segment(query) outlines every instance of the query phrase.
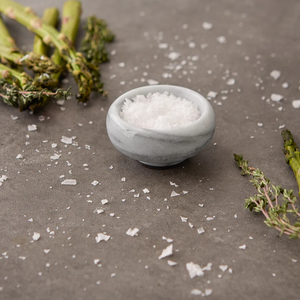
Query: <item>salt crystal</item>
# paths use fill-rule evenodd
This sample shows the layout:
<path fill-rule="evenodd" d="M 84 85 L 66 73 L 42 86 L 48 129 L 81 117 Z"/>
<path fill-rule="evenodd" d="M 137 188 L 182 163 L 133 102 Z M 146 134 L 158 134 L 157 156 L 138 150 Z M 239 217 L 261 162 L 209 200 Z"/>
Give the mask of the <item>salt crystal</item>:
<path fill-rule="evenodd" d="M 60 106 L 63 106 L 65 104 L 65 100 L 64 99 L 60 99 L 56 101 L 56 104 Z"/>
<path fill-rule="evenodd" d="M 292 102 L 292 106 L 297 109 L 300 108 L 300 100 L 293 100 Z"/>
<path fill-rule="evenodd" d="M 184 217 L 180 216 L 182 222 L 187 222 L 188 218 L 189 217 Z"/>
<path fill-rule="evenodd" d="M 219 94 L 217 92 L 211 91 L 207 94 L 207 97 L 212 98 L 217 98 L 215 97 Z"/>
<path fill-rule="evenodd" d="M 147 82 L 149 85 L 155 85 L 159 84 L 159 81 L 152 79 L 148 79 Z"/>
<path fill-rule="evenodd" d="M 55 153 L 54 155 L 50 156 L 50 159 L 53 160 L 58 160 L 61 156 L 61 154 L 59 154 Z"/>
<path fill-rule="evenodd" d="M 228 268 L 228 266 L 226 265 L 220 265 L 219 267 L 224 273 Z"/>
<path fill-rule="evenodd" d="M 177 97 L 172 94 L 166 92 L 164 93 L 150 93 L 147 95 L 138 95 L 131 100 L 126 98 L 123 104 L 120 116 L 127 122 L 138 127 L 159 130 L 181 127 L 196 121 L 200 116 L 200 112 L 195 103 L 179 97 Z"/>
<path fill-rule="evenodd" d="M 192 295 L 202 295 L 202 294 L 201 290 L 197 289 L 193 289 L 191 292 Z"/>
<path fill-rule="evenodd" d="M 273 93 L 271 96 L 271 100 L 277 102 L 278 102 L 283 99 L 283 96 L 282 95 Z"/>
<path fill-rule="evenodd" d="M 174 191 L 171 192 L 171 197 L 179 196 L 180 194 Z"/>
<path fill-rule="evenodd" d="M 235 83 L 235 79 L 234 78 L 230 78 L 227 82 L 226 84 L 231 86 L 232 85 L 236 84 Z"/>
<path fill-rule="evenodd" d="M 217 38 L 217 40 L 220 44 L 224 44 L 227 43 L 226 37 L 225 36 L 221 36 Z"/>
<path fill-rule="evenodd" d="M 175 60 L 180 56 L 180 54 L 176 52 L 172 52 L 168 54 L 168 58 L 174 61 Z"/>
<path fill-rule="evenodd" d="M 40 233 L 34 232 L 33 236 L 32 237 L 33 240 L 35 241 L 39 240 L 41 236 Z"/>
<path fill-rule="evenodd" d="M 11 115 L 11 119 L 13 120 L 17 120 L 18 118 L 18 116 L 15 116 Z"/>
<path fill-rule="evenodd" d="M 98 214 L 102 213 L 105 211 L 103 209 L 97 208 L 96 208 L 94 212 Z"/>
<path fill-rule="evenodd" d="M 204 292 L 205 296 L 208 296 L 212 294 L 212 289 L 205 289 L 205 294 Z"/>
<path fill-rule="evenodd" d="M 95 238 L 96 242 L 99 243 L 99 242 L 105 240 L 103 241 L 107 241 L 111 238 L 110 237 L 109 235 L 106 235 L 102 233 L 98 233 L 96 237 Z"/>
<path fill-rule="evenodd" d="M 245 250 L 246 249 L 246 245 L 245 244 L 240 246 L 239 245 L 239 249 Z"/>
<path fill-rule="evenodd" d="M 60 184 L 63 185 L 76 185 L 77 183 L 76 179 L 66 179 Z"/>
<path fill-rule="evenodd" d="M 192 279 L 197 276 L 203 276 L 204 274 L 203 270 L 202 269 L 198 264 L 195 264 L 192 262 L 186 264 L 186 268 L 189 273 L 190 278 Z"/>
<path fill-rule="evenodd" d="M 167 49 L 168 48 L 168 44 L 166 43 L 160 43 L 158 46 L 159 49 Z"/>
<path fill-rule="evenodd" d="M 91 184 L 94 186 L 98 185 L 99 183 L 99 181 L 94 180 Z"/>
<path fill-rule="evenodd" d="M 137 228 L 132 228 L 134 229 L 129 228 L 126 233 L 128 235 L 133 237 L 136 236 L 139 231 L 139 229 Z"/>
<path fill-rule="evenodd" d="M 257 123 L 257 126 L 262 127 L 263 125 L 263 123 Z"/>
<path fill-rule="evenodd" d="M 36 131 L 37 130 L 37 126 L 34 124 L 30 125 L 28 125 L 28 131 L 33 132 L 31 131 Z"/>
<path fill-rule="evenodd" d="M 177 265 L 177 262 L 171 261 L 173 260 L 168 260 L 167 262 L 169 266 L 173 266 Z"/>
<path fill-rule="evenodd" d="M 212 24 L 207 22 L 203 22 L 202 26 L 205 30 L 209 30 L 213 28 L 213 25 Z"/>
<path fill-rule="evenodd" d="M 22 154 L 18 154 L 16 157 L 16 159 L 23 159 L 23 158 Z"/>
<path fill-rule="evenodd" d="M 71 137 L 62 136 L 61 141 L 63 143 L 68 144 L 72 144 L 73 140 L 73 138 Z"/>
<path fill-rule="evenodd" d="M 109 203 L 108 202 L 108 200 L 106 199 L 102 199 L 101 201 L 102 205 Z"/>
<path fill-rule="evenodd" d="M 282 84 L 282 87 L 286 89 L 287 88 L 289 87 L 289 84 L 286 82 Z"/>
<path fill-rule="evenodd" d="M 204 228 L 202 227 L 201 227 L 197 229 L 198 234 L 201 234 L 205 232 Z"/>
<path fill-rule="evenodd" d="M 164 249 L 159 257 L 159 259 L 166 258 L 164 257 L 171 256 L 173 253 L 173 244 L 170 245 Z"/>
<path fill-rule="evenodd" d="M 173 239 L 169 238 L 167 238 L 164 236 L 163 235 L 162 239 L 165 240 L 170 243 L 171 242 L 173 242 Z"/>
<path fill-rule="evenodd" d="M 206 220 L 209 221 L 214 219 L 214 217 L 207 217 Z"/>
<path fill-rule="evenodd" d="M 45 249 L 43 250 L 45 254 L 48 254 L 50 251 L 50 249 Z"/>
<path fill-rule="evenodd" d="M 270 74 L 270 76 L 274 78 L 276 80 L 280 78 L 281 74 L 281 72 L 277 70 L 273 70 Z"/>
<path fill-rule="evenodd" d="M 100 259 L 94 259 L 94 264 L 97 265 L 100 263 Z"/>
<path fill-rule="evenodd" d="M 125 67 L 125 63 L 124 62 L 120 62 L 118 65 L 120 66 L 118 67 L 124 68 Z"/>
<path fill-rule="evenodd" d="M 27 258 L 24 256 L 19 256 L 19 259 L 24 260 Z"/>
<path fill-rule="evenodd" d="M 145 188 L 143 190 L 144 194 L 149 193 L 150 193 L 149 189 Z"/>

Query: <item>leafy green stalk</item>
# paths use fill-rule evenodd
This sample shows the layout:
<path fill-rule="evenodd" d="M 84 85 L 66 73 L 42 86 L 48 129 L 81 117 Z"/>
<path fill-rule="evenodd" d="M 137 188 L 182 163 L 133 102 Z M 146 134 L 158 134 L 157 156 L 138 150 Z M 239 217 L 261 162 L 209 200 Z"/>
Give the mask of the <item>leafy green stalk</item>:
<path fill-rule="evenodd" d="M 93 88 L 93 80 L 87 64 L 86 60 L 82 54 L 75 51 L 75 49 L 70 45 L 70 41 L 63 33 L 59 33 L 56 29 L 42 22 L 42 20 L 35 15 L 30 8 L 26 8 L 16 2 L 9 0 L 0 0 L 0 12 L 22 24 L 42 38 L 44 43 L 54 46 L 59 49 L 61 55 L 67 62 L 67 68 L 74 77 L 79 87 L 79 95 L 78 100 L 84 102 L 88 101 L 90 93 Z"/>
<path fill-rule="evenodd" d="M 247 175 L 252 176 L 252 180 L 250 180 L 257 191 L 257 195 L 246 199 L 245 208 L 251 211 L 254 209 L 255 212 L 262 212 L 267 220 L 263 221 L 270 227 L 274 227 L 282 233 L 286 234 L 291 238 L 295 239 L 300 238 L 300 213 L 294 204 L 297 200 L 292 190 L 287 190 L 280 187 L 282 186 L 272 186 L 270 180 L 266 178 L 263 172 L 258 169 L 248 166 L 248 161 L 244 160 L 242 155 L 233 154 L 238 166 L 242 169 L 242 175 Z M 293 224 L 291 224 L 288 218 L 288 214 L 298 217 L 297 221 Z M 282 196 L 282 202 L 280 205 L 279 196 Z"/>
<path fill-rule="evenodd" d="M 286 163 L 290 165 L 294 173 L 297 182 L 299 187 L 299 196 L 300 194 L 300 154 L 299 149 L 297 145 L 294 141 L 294 139 L 290 131 L 286 129 L 287 130 L 283 130 L 281 134 L 283 138 L 284 142 L 284 151 Z"/>
<path fill-rule="evenodd" d="M 26 73 L 21 73 L 10 68 L 0 63 L 0 98 L 2 98 L 3 102 L 14 107 L 18 107 L 22 111 L 30 108 L 33 112 L 45 106 L 51 97 L 58 98 L 67 98 L 70 94 L 70 88 L 66 91 L 58 89 L 54 92 L 43 88 Z"/>
<path fill-rule="evenodd" d="M 45 8 L 42 20 L 45 23 L 55 28 L 57 28 L 56 27 L 58 23 L 59 13 L 58 9 L 54 7 Z M 34 40 L 33 51 L 34 53 L 39 55 L 42 56 L 42 55 L 47 56 L 48 50 L 49 47 L 46 45 L 40 37 L 36 35 Z"/>
<path fill-rule="evenodd" d="M 80 21 L 81 10 L 82 10 L 80 1 L 71 0 L 66 2 L 65 3 L 63 7 L 62 20 L 61 33 L 66 35 L 65 36 L 69 39 L 69 42 L 73 45 L 75 42 L 76 36 L 77 34 Z M 60 53 L 60 51 L 56 48 L 51 58 L 55 64 L 61 66 L 61 70 L 51 76 L 58 81 L 63 69 L 65 68 L 66 64 Z"/>

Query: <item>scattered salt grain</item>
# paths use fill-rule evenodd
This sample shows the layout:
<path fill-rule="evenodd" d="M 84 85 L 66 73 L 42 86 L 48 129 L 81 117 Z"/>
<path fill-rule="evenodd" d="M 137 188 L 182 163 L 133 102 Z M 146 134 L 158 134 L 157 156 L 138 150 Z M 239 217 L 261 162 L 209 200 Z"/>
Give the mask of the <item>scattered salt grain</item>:
<path fill-rule="evenodd" d="M 18 154 L 16 157 L 16 159 L 23 159 L 23 158 L 22 154 Z"/>
<path fill-rule="evenodd" d="M 164 258 L 168 256 L 171 256 L 173 253 L 173 244 L 170 245 L 163 250 L 161 254 L 158 258 L 160 259 Z"/>
<path fill-rule="evenodd" d="M 98 243 L 102 241 L 107 241 L 111 238 L 110 237 L 109 235 L 106 235 L 102 233 L 98 233 L 96 237 L 95 238 L 96 242 Z"/>
<path fill-rule="evenodd" d="M 180 216 L 181 220 L 181 221 L 186 223 L 188 219 L 188 217 L 184 217 Z"/>
<path fill-rule="evenodd" d="M 289 87 L 289 84 L 286 82 L 282 84 L 282 87 L 286 89 Z"/>
<path fill-rule="evenodd" d="M 281 74 L 281 72 L 277 70 L 273 70 L 270 74 L 270 76 L 276 80 L 280 78 Z"/>
<path fill-rule="evenodd" d="M 192 279 L 197 276 L 203 276 L 204 274 L 203 270 L 202 269 L 198 264 L 195 264 L 192 262 L 186 264 L 186 268 L 189 273 L 190 278 Z"/>
<path fill-rule="evenodd" d="M 209 30 L 213 28 L 213 25 L 212 24 L 207 22 L 203 22 L 202 26 L 205 30 Z"/>
<path fill-rule="evenodd" d="M 63 106 L 65 104 L 65 100 L 64 99 L 60 99 L 56 101 L 56 104 L 60 106 Z"/>
<path fill-rule="evenodd" d="M 36 131 L 37 130 L 37 126 L 34 124 L 30 125 L 28 125 L 28 130 L 29 132 Z"/>
<path fill-rule="evenodd" d="M 167 92 L 162 93 L 150 93 L 147 95 L 138 95 L 131 100 L 126 98 L 124 102 L 120 116 L 127 122 L 138 127 L 152 129 L 160 130 L 181 127 L 196 121 L 200 116 L 200 112 L 195 103 L 179 97 L 177 97 Z"/>
<path fill-rule="evenodd" d="M 193 289 L 191 292 L 192 295 L 202 295 L 202 294 L 201 290 L 197 289 Z"/>
<path fill-rule="evenodd" d="M 61 156 L 61 154 L 59 154 L 55 153 L 54 155 L 50 156 L 50 159 L 53 160 L 58 160 Z"/>
<path fill-rule="evenodd" d="M 180 194 L 174 191 L 171 192 L 171 197 L 179 196 Z"/>
<path fill-rule="evenodd" d="M 197 229 L 198 234 L 201 234 L 205 232 L 204 228 L 202 227 L 201 227 Z"/>
<path fill-rule="evenodd" d="M 124 68 L 125 67 L 125 63 L 124 62 L 120 62 L 118 65 L 119 67 Z"/>
<path fill-rule="evenodd" d="M 165 240 L 170 243 L 171 242 L 173 242 L 173 239 L 169 238 L 167 238 L 164 236 L 162 236 L 162 239 Z"/>
<path fill-rule="evenodd" d="M 212 294 L 212 289 L 205 289 L 205 294 L 204 292 L 205 296 L 208 296 Z"/>
<path fill-rule="evenodd" d="M 300 100 L 293 100 L 292 102 L 292 106 L 297 109 L 300 108 Z"/>
<path fill-rule="evenodd" d="M 220 265 L 219 267 L 224 273 L 228 268 L 228 266 L 226 265 Z"/>
<path fill-rule="evenodd" d="M 245 250 L 246 249 L 246 245 L 245 244 L 240 246 L 239 245 L 239 249 Z"/>
<path fill-rule="evenodd" d="M 32 237 L 33 240 L 35 241 L 39 240 L 41 236 L 40 233 L 34 232 L 33 236 Z"/>
<path fill-rule="evenodd" d="M 235 79 L 234 78 L 230 78 L 227 82 L 226 84 L 231 86 L 232 85 L 236 84 L 235 83 Z"/>
<path fill-rule="evenodd" d="M 168 54 L 168 58 L 172 60 L 173 61 L 177 59 L 180 55 L 180 54 L 176 52 L 172 52 Z"/>
<path fill-rule="evenodd" d="M 45 249 L 43 250 L 45 254 L 48 254 L 50 251 L 50 249 Z"/>
<path fill-rule="evenodd" d="M 91 184 L 94 186 L 98 185 L 99 183 L 99 181 L 94 180 Z"/>
<path fill-rule="evenodd" d="M 108 202 L 108 200 L 106 199 L 102 199 L 101 201 L 102 205 L 109 203 Z"/>
<path fill-rule="evenodd" d="M 168 44 L 166 43 L 160 43 L 158 46 L 159 49 L 167 49 L 168 48 Z"/>
<path fill-rule="evenodd" d="M 225 36 L 221 36 L 217 38 L 217 40 L 220 44 L 224 44 L 227 43 L 226 37 Z"/>
<path fill-rule="evenodd" d="M 167 262 L 169 266 L 173 266 L 177 265 L 177 262 L 171 261 L 173 260 L 168 260 Z"/>
<path fill-rule="evenodd" d="M 73 138 L 71 137 L 62 136 L 61 141 L 62 143 L 67 144 L 72 144 L 73 140 Z"/>
<path fill-rule="evenodd" d="M 76 179 L 66 179 L 60 184 L 63 185 L 76 185 L 77 183 Z"/>
<path fill-rule="evenodd" d="M 152 79 L 148 79 L 147 82 L 149 85 L 155 85 L 159 84 L 159 81 Z"/>
<path fill-rule="evenodd" d="M 134 229 L 129 228 L 126 233 L 128 235 L 133 237 L 138 235 L 136 234 L 140 231 L 139 230 L 138 228 L 132 228 Z"/>
<path fill-rule="evenodd" d="M 277 102 L 278 102 L 283 99 L 283 96 L 282 95 L 273 93 L 271 96 L 271 100 Z"/>
<path fill-rule="evenodd" d="M 145 188 L 143 190 L 144 194 L 149 193 L 150 193 L 149 189 Z"/>
<path fill-rule="evenodd" d="M 207 97 L 212 98 L 217 98 L 215 97 L 219 94 L 217 92 L 211 91 L 207 94 Z"/>
<path fill-rule="evenodd" d="M 18 118 L 18 116 L 11 115 L 11 119 L 13 120 L 17 120 Z"/>

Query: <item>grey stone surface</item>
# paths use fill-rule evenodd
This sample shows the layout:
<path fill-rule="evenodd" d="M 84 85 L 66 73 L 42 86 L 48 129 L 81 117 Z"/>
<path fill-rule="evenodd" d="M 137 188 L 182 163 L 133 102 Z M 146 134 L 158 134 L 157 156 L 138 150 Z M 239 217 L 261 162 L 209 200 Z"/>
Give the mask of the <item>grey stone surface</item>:
<path fill-rule="evenodd" d="M 191 295 L 192 289 L 213 289 L 209 299 L 299 299 L 300 290 L 299 277 L 299 240 L 291 240 L 265 225 L 263 216 L 244 210 L 244 199 L 255 193 L 247 178 L 241 177 L 233 159 L 233 153 L 242 153 L 253 165 L 263 170 L 273 183 L 298 190 L 293 174 L 283 157 L 280 129 L 283 125 L 292 131 L 296 140 L 300 145 L 299 110 L 292 107 L 292 101 L 299 98 L 299 1 L 259 0 L 166 0 L 162 1 L 131 0 L 83 1 L 82 21 L 92 14 L 105 18 L 118 37 L 108 51 L 117 50 L 110 63 L 100 67 L 109 93 L 108 100 L 94 95 L 87 106 L 77 104 L 74 98 L 66 102 L 64 112 L 54 101 L 37 115 L 22 113 L 1 103 L 0 134 L 0 174 L 9 177 L 0 188 L 0 300 L 32 299 L 196 299 L 202 296 Z M 206 95 L 212 90 L 219 94 L 211 100 L 216 116 L 216 132 L 210 145 L 198 155 L 174 167 L 166 169 L 151 169 L 119 153 L 111 144 L 106 133 L 105 120 L 108 109 L 113 100 L 126 91 L 146 84 L 150 78 L 164 84 L 182 85 Z M 14 22 L 5 19 L 8 27 L 20 45 L 26 45 L 29 50 L 34 36 Z M 204 271 L 204 276 L 190 279 L 185 264 L 190 262 L 204 266 L 212 262 L 211 271 Z M 32 6 L 40 16 L 49 3 L 44 1 L 22 0 L 22 4 Z M 157 259 L 169 244 L 162 236 L 173 239 L 174 253 L 171 257 Z M 95 238 L 100 232 L 111 236 L 109 240 L 96 243 Z M 62 136 L 73 137 L 74 145 L 66 145 L 60 141 Z M 269 100 L 272 93 L 283 95 L 283 99 L 279 103 Z M 132 237 L 126 234 L 128 228 L 139 228 L 138 236 Z M 77 186 L 60 185 L 66 179 L 77 179 Z M 274 70 L 281 70 L 281 77 L 276 81 L 269 74 Z M 181 55 L 173 62 L 167 55 L 175 51 Z M 213 24 L 213 29 L 205 30 L 202 26 L 203 21 Z M 37 131 L 28 132 L 27 125 L 37 124 Z M 50 4 L 62 8 L 63 1 L 53 0 Z M 33 232 L 41 233 L 40 240 L 32 241 Z M 172 267 L 166 263 L 169 259 L 178 263 Z M 61 154 L 58 160 L 51 160 L 54 153 Z M 73 85 L 76 91 L 74 83 L 70 77 L 65 86 Z M 226 84 L 231 77 L 235 79 L 235 85 Z M 221 271 L 219 265 L 227 265 L 229 270 Z M 199 227 L 206 229 L 203 234 L 196 233 Z M 286 82 L 290 85 L 286 90 L 281 85 Z M 173 190 L 180 195 L 171 198 Z M 41 115 L 45 116 L 45 121 L 38 121 Z M 16 159 L 17 154 L 22 154 L 23 159 Z M 97 213 L 97 208 L 103 208 L 103 213 Z M 78 42 L 84 33 L 80 30 Z M 109 203 L 101 205 L 104 198 Z M 246 250 L 238 249 L 245 244 Z M 183 223 L 181 217 L 189 218 Z M 11 115 L 19 117 L 13 121 Z M 150 192 L 144 193 L 146 187 Z"/>

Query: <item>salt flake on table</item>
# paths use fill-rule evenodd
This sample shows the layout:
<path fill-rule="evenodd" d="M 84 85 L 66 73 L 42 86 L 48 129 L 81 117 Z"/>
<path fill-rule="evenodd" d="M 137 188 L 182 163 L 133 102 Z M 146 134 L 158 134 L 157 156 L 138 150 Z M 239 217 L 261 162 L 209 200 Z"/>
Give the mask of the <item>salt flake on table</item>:
<path fill-rule="evenodd" d="M 167 49 L 168 48 L 168 44 L 166 43 L 160 43 L 159 45 L 158 43 L 158 48 L 161 49 Z"/>
<path fill-rule="evenodd" d="M 159 259 L 166 258 L 164 257 L 171 256 L 173 253 L 173 244 L 170 245 L 164 249 L 159 257 Z"/>
<path fill-rule="evenodd" d="M 147 82 L 149 85 L 155 85 L 159 84 L 159 81 L 152 79 L 148 79 Z"/>
<path fill-rule="evenodd" d="M 173 186 L 177 187 L 179 186 L 175 183 L 171 181 L 170 180 L 170 185 Z"/>
<path fill-rule="evenodd" d="M 102 199 L 101 201 L 102 205 L 109 203 L 108 202 L 108 200 L 106 199 Z"/>
<path fill-rule="evenodd" d="M 33 132 L 31 131 L 36 131 L 37 130 L 37 126 L 34 124 L 30 125 L 28 125 L 28 131 Z"/>
<path fill-rule="evenodd" d="M 220 44 L 224 44 L 227 43 L 226 37 L 225 36 L 221 36 L 217 38 L 217 40 Z"/>
<path fill-rule="evenodd" d="M 209 30 L 213 28 L 213 25 L 212 24 L 207 22 L 203 22 L 202 25 L 202 26 L 205 30 Z"/>
<path fill-rule="evenodd" d="M 276 80 L 280 78 L 281 74 L 281 72 L 277 70 L 273 70 L 270 74 L 270 76 Z"/>
<path fill-rule="evenodd" d="M 219 94 L 217 92 L 211 91 L 207 94 L 207 97 L 212 98 L 217 98 L 215 97 Z"/>
<path fill-rule="evenodd" d="M 172 52 L 168 54 L 168 58 L 174 61 L 175 60 L 180 56 L 180 54 L 176 52 Z"/>
<path fill-rule="evenodd" d="M 45 254 L 48 254 L 50 251 L 50 249 L 45 249 L 43 250 Z"/>
<path fill-rule="evenodd" d="M 110 236 L 102 233 L 98 233 L 96 237 L 95 238 L 96 242 L 98 243 L 102 241 L 108 241 L 110 238 Z"/>
<path fill-rule="evenodd" d="M 191 292 L 192 295 L 202 295 L 202 294 L 201 290 L 197 289 L 193 289 Z"/>
<path fill-rule="evenodd" d="M 143 190 L 144 194 L 149 193 L 150 193 L 149 189 L 145 188 Z"/>
<path fill-rule="evenodd" d="M 100 214 L 104 212 L 104 210 L 100 208 L 96 208 L 94 211 L 95 213 Z"/>
<path fill-rule="evenodd" d="M 235 79 L 234 78 L 230 78 L 227 82 L 226 84 L 231 86 L 232 85 L 236 84 L 235 83 Z"/>
<path fill-rule="evenodd" d="M 179 196 L 180 194 L 174 191 L 171 192 L 171 197 Z"/>
<path fill-rule="evenodd" d="M 124 62 L 120 62 L 118 65 L 119 67 L 124 68 L 125 67 L 125 63 Z"/>
<path fill-rule="evenodd" d="M 23 158 L 22 154 L 18 154 L 16 157 L 16 159 L 23 159 Z"/>
<path fill-rule="evenodd" d="M 169 238 L 167 238 L 164 236 L 162 236 L 162 239 L 165 240 L 170 243 L 171 242 L 173 242 L 173 239 Z"/>
<path fill-rule="evenodd" d="M 173 260 L 168 260 L 167 262 L 169 266 L 173 266 L 177 265 L 177 262 L 171 261 Z"/>
<path fill-rule="evenodd" d="M 63 143 L 68 144 L 72 144 L 73 140 L 73 138 L 71 137 L 62 136 L 61 141 Z"/>
<path fill-rule="evenodd" d="M 282 84 L 282 87 L 286 89 L 289 87 L 289 84 L 286 82 Z"/>
<path fill-rule="evenodd" d="M 33 236 L 32 237 L 33 240 L 35 241 L 39 240 L 41 236 L 40 233 L 34 232 Z"/>
<path fill-rule="evenodd" d="M 271 100 L 277 102 L 278 102 L 283 99 L 283 96 L 282 95 L 273 93 L 271 96 Z"/>
<path fill-rule="evenodd" d="M 228 268 L 228 266 L 226 265 L 220 265 L 219 267 L 224 273 Z"/>
<path fill-rule="evenodd" d="M 61 154 L 54 153 L 54 155 L 50 156 L 50 159 L 53 160 L 58 160 L 61 156 Z"/>
<path fill-rule="evenodd" d="M 245 244 L 240 246 L 239 245 L 239 249 L 245 250 L 246 249 L 246 245 Z"/>
<path fill-rule="evenodd" d="M 139 230 L 138 228 L 132 228 L 134 229 L 129 228 L 126 233 L 128 235 L 133 237 L 138 235 L 136 234 L 140 231 Z"/>
<path fill-rule="evenodd" d="M 209 221 L 213 220 L 215 218 L 213 217 L 207 217 L 206 220 Z"/>
<path fill-rule="evenodd" d="M 186 264 L 186 268 L 189 273 L 190 278 L 192 279 L 197 276 L 203 276 L 204 274 L 203 270 L 202 269 L 198 264 L 195 264 L 192 262 Z"/>
<path fill-rule="evenodd" d="M 184 217 L 180 216 L 182 222 L 187 222 L 188 218 L 189 217 Z"/>
<path fill-rule="evenodd" d="M 66 179 L 60 184 L 63 185 L 76 185 L 77 184 L 77 180 L 75 179 Z"/>
<path fill-rule="evenodd" d="M 207 296 L 211 295 L 213 290 L 211 289 L 205 289 L 205 294 L 204 292 L 205 296 Z"/>
<path fill-rule="evenodd" d="M 204 228 L 202 227 L 201 227 L 197 229 L 198 234 L 201 234 L 205 232 Z"/>
<path fill-rule="evenodd" d="M 65 100 L 64 99 L 60 99 L 56 101 L 56 104 L 60 106 L 63 106 L 65 104 Z"/>
<path fill-rule="evenodd" d="M 99 184 L 99 181 L 95 180 L 91 183 L 94 187 L 95 186 Z"/>
<path fill-rule="evenodd" d="M 297 109 L 300 108 L 300 100 L 293 100 L 292 102 L 292 106 Z"/>

